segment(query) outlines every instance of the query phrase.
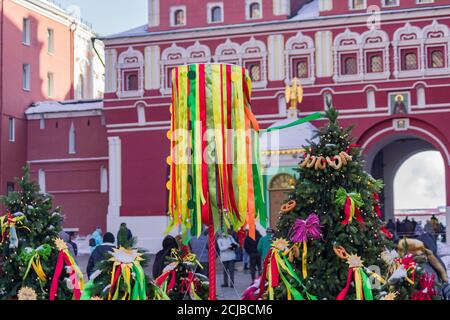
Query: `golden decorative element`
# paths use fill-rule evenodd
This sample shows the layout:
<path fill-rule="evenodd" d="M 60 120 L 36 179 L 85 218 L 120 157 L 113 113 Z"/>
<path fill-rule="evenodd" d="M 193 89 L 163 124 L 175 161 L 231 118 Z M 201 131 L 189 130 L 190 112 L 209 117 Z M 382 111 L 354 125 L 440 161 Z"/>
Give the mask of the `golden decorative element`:
<path fill-rule="evenodd" d="M 292 81 L 292 86 L 287 85 L 285 91 L 285 93 L 286 103 L 290 104 L 289 110 L 296 110 L 298 105 L 298 104 L 302 103 L 303 99 L 303 92 L 304 94 L 303 88 L 299 81 L 299 79 L 295 78 Z"/>
<path fill-rule="evenodd" d="M 54 240 L 56 246 L 59 251 L 63 251 L 68 250 L 68 247 L 64 240 L 60 239 L 62 238 L 57 238 L 56 240 L 55 238 L 55 242 Z"/>
<path fill-rule="evenodd" d="M 34 289 L 33 289 L 29 287 L 22 287 L 19 291 L 17 296 L 18 298 L 18 300 L 37 300 L 37 295 Z"/>
<path fill-rule="evenodd" d="M 98 296 L 95 296 L 93 297 L 89 300 L 99 301 L 104 300 L 102 298 Z"/>
<path fill-rule="evenodd" d="M 112 254 L 111 252 L 112 257 L 108 260 L 119 264 L 131 264 L 136 261 L 143 261 L 142 255 L 144 254 L 138 252 L 138 250 L 134 249 L 127 249 L 123 247 L 118 248 L 120 249 L 114 248 Z"/>
<path fill-rule="evenodd" d="M 289 250 L 289 241 L 283 238 L 277 238 L 279 239 L 275 239 L 272 243 L 272 246 L 275 248 L 284 252 Z"/>
<path fill-rule="evenodd" d="M 391 301 L 396 300 L 397 296 L 397 293 L 392 292 L 386 295 L 382 298 L 379 300 L 387 300 Z"/>
<path fill-rule="evenodd" d="M 358 256 L 354 254 L 350 254 L 347 259 L 347 264 L 349 264 L 349 267 L 352 268 L 362 268 L 363 266 L 363 260 Z"/>

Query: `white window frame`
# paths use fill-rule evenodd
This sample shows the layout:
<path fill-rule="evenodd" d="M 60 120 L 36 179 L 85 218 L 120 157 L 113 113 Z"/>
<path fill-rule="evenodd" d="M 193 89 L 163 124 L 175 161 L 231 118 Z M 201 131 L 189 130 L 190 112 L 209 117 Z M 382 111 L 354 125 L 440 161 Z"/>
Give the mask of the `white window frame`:
<path fill-rule="evenodd" d="M 9 142 L 15 142 L 16 138 L 15 133 L 15 118 L 13 117 L 9 117 L 8 122 L 8 134 Z"/>
<path fill-rule="evenodd" d="M 117 95 L 119 98 L 138 97 L 142 97 L 144 94 L 144 57 L 142 52 L 133 48 L 134 47 L 129 47 L 128 50 L 120 54 L 118 61 L 117 67 L 118 81 L 118 88 Z M 138 90 L 128 91 L 126 90 L 125 71 L 138 70 Z M 135 59 L 135 61 L 129 62 L 131 61 L 127 59 Z"/>
<path fill-rule="evenodd" d="M 108 170 L 106 167 L 102 166 L 101 165 L 100 172 L 100 192 L 103 193 L 107 193 L 108 191 Z"/>
<path fill-rule="evenodd" d="M 385 8 L 391 8 L 400 6 L 400 0 L 396 0 L 396 3 L 395 4 L 391 4 L 391 5 L 386 4 L 386 0 L 381 0 L 382 4 L 382 7 Z"/>
<path fill-rule="evenodd" d="M 265 43 L 261 41 L 257 40 L 252 36 L 251 39 L 243 44 L 241 45 L 242 65 L 245 66 L 248 61 L 256 61 L 260 62 L 261 68 L 261 80 L 256 82 L 252 82 L 253 88 L 266 88 L 268 83 L 267 76 L 267 49 Z M 253 51 L 257 48 L 258 52 Z"/>
<path fill-rule="evenodd" d="M 263 5 L 262 0 L 246 0 L 245 7 L 246 20 L 259 20 L 263 19 Z M 259 18 L 251 18 L 251 15 L 250 6 L 255 3 L 257 3 L 259 4 L 261 13 Z"/>
<path fill-rule="evenodd" d="M 238 65 L 242 65 L 242 61 L 241 48 L 240 44 L 231 41 L 229 37 L 225 42 L 217 46 L 214 57 L 214 62 L 219 62 Z"/>
<path fill-rule="evenodd" d="M 224 6 L 223 2 L 210 2 L 212 3 L 207 3 L 207 20 L 209 24 L 213 24 L 222 23 L 224 22 Z M 221 9 L 221 19 L 218 21 L 213 21 L 213 14 L 212 9 L 216 7 L 220 7 Z"/>
<path fill-rule="evenodd" d="M 43 169 L 39 169 L 38 172 L 38 182 L 41 194 L 45 194 L 46 192 L 46 174 L 44 170 Z"/>
<path fill-rule="evenodd" d="M 367 31 L 361 35 L 361 40 L 363 47 L 363 66 L 364 80 L 369 80 L 387 79 L 391 76 L 390 67 L 390 44 L 389 37 L 385 31 L 374 29 Z M 382 52 L 383 64 L 383 71 L 376 73 L 371 73 L 367 72 L 367 68 L 370 61 L 367 61 L 367 53 L 371 52 Z M 380 38 L 382 42 L 374 42 L 370 39 L 376 39 Z"/>
<path fill-rule="evenodd" d="M 183 5 L 179 6 L 174 6 L 170 7 L 170 26 L 173 27 L 179 27 L 186 26 L 187 24 L 187 10 L 186 5 Z M 177 10 L 182 10 L 184 13 L 184 24 L 176 24 L 175 18 L 175 14 Z"/>
<path fill-rule="evenodd" d="M 348 6 L 349 10 L 354 11 L 366 10 L 367 8 L 367 0 L 363 0 L 363 7 L 361 8 L 355 8 L 353 7 L 353 3 L 352 1 L 354 0 L 348 0 Z"/>
<path fill-rule="evenodd" d="M 25 63 L 23 64 L 22 65 L 22 89 L 26 91 L 30 91 L 31 89 L 31 68 L 30 64 L 26 63 Z"/>
<path fill-rule="evenodd" d="M 55 43 L 54 29 L 52 28 L 48 28 L 47 31 L 47 50 L 48 54 L 54 54 L 55 46 L 54 47 Z"/>
<path fill-rule="evenodd" d="M 285 80 L 292 80 L 295 76 L 293 73 L 293 60 L 299 58 L 306 58 L 308 65 L 308 78 L 298 78 L 299 82 L 304 85 L 310 84 L 314 84 L 316 79 L 315 76 L 315 49 L 314 40 L 310 37 L 305 35 L 301 32 L 298 32 L 295 36 L 291 37 L 286 43 L 285 56 L 285 64 L 287 79 Z"/>
<path fill-rule="evenodd" d="M 172 90 L 170 84 L 167 83 L 167 72 L 168 68 L 176 67 L 182 65 L 186 64 L 188 60 L 187 57 L 187 50 L 181 47 L 177 46 L 175 42 L 173 42 L 172 45 L 164 50 L 161 55 L 161 59 L 160 63 L 161 67 L 161 75 L 160 79 L 161 83 L 160 90 L 161 94 L 166 95 L 171 94 Z M 180 58 L 172 58 L 176 56 Z"/>
<path fill-rule="evenodd" d="M 333 78 L 335 82 L 343 82 L 362 81 L 364 78 L 364 61 L 363 52 L 364 52 L 360 34 L 351 31 L 347 28 L 345 31 L 337 36 L 334 41 L 334 74 Z M 342 74 L 341 69 L 342 65 L 341 60 L 341 56 L 344 54 L 356 54 L 358 72 L 356 74 L 346 75 Z M 351 40 L 355 42 L 352 44 L 346 44 L 342 42 L 346 40 Z"/>
<path fill-rule="evenodd" d="M 450 72 L 450 59 L 449 55 L 450 51 L 450 29 L 447 25 L 438 23 L 435 19 L 433 23 L 423 28 L 424 48 L 424 58 L 425 74 L 426 76 L 443 75 L 448 75 Z M 429 68 L 429 61 L 428 49 L 435 47 L 444 47 L 444 68 Z M 429 37 L 429 33 L 442 33 L 443 37 Z"/>
<path fill-rule="evenodd" d="M 22 29 L 23 27 L 22 34 L 22 44 L 28 46 L 32 45 L 31 44 L 31 21 L 28 17 L 24 17 L 22 23 Z"/>
<path fill-rule="evenodd" d="M 52 72 L 48 72 L 47 75 L 47 94 L 49 98 L 53 98 L 54 96 L 54 82 L 55 84 L 54 77 L 54 73 Z"/>
<path fill-rule="evenodd" d="M 394 63 L 394 76 L 397 78 L 422 77 L 425 75 L 424 42 L 422 29 L 416 26 L 412 26 L 408 21 L 404 26 L 400 28 L 395 31 L 393 39 Z M 418 57 L 417 55 L 418 69 L 416 70 L 403 70 L 402 67 L 402 50 L 406 49 L 417 49 Z M 401 35 L 410 35 L 415 34 L 415 39 L 403 39 Z"/>
<path fill-rule="evenodd" d="M 75 127 L 73 122 L 71 122 L 71 125 L 69 130 L 68 143 L 68 153 L 71 154 L 76 154 L 76 134 Z"/>

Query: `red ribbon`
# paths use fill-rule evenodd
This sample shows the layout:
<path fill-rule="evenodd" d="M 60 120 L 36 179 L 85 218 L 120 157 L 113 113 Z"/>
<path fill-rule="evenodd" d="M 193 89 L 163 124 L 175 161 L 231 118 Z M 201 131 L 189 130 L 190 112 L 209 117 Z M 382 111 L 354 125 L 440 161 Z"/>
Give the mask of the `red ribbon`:
<path fill-rule="evenodd" d="M 373 198 L 374 204 L 374 208 L 379 218 L 382 218 L 382 216 L 379 203 L 380 203 L 380 199 L 378 194 L 375 192 L 373 192 Z"/>
<path fill-rule="evenodd" d="M 260 282 L 260 287 L 257 299 L 258 300 L 261 298 L 265 291 L 265 284 L 267 277 L 267 268 L 272 255 L 272 252 L 273 248 L 271 248 L 268 253 L 264 261 L 263 271 Z"/>
<path fill-rule="evenodd" d="M 55 300 L 56 298 L 59 285 L 58 286 L 60 276 L 61 276 L 64 265 L 64 262 L 68 266 L 72 267 L 72 270 L 69 276 L 70 279 L 73 279 L 76 275 L 74 267 L 71 263 L 69 258 L 65 252 L 61 251 L 59 253 L 57 262 L 51 285 L 50 292 L 49 300 Z M 75 300 L 80 300 L 81 296 L 81 292 L 79 287 L 75 281 L 74 286 L 74 292 L 73 296 Z"/>
<path fill-rule="evenodd" d="M 350 144 L 348 148 L 346 149 L 346 153 L 349 153 L 352 148 L 359 148 L 359 145 L 355 144 Z"/>
<path fill-rule="evenodd" d="M 388 239 L 392 239 L 394 237 L 392 233 L 388 230 L 387 229 L 385 226 L 382 226 L 380 230 L 381 232 L 385 234 Z"/>
<path fill-rule="evenodd" d="M 350 220 L 351 213 L 352 201 L 350 197 L 349 196 L 346 198 L 345 207 L 344 205 L 345 220 L 340 223 L 343 225 L 348 225 Z M 358 222 L 363 223 L 364 221 L 360 211 L 355 204 L 355 209 L 354 216 Z"/>
<path fill-rule="evenodd" d="M 348 273 L 346 285 L 344 289 L 339 293 L 336 299 L 337 300 L 345 300 L 346 297 L 350 288 L 351 283 L 353 275 L 353 270 L 354 269 L 350 268 L 348 269 Z"/>
<path fill-rule="evenodd" d="M 200 115 L 201 124 L 202 142 L 202 150 L 206 150 L 207 145 L 207 141 L 204 139 L 207 127 L 206 118 L 206 98 L 205 87 L 205 67 L 202 63 L 199 66 L 199 93 Z M 208 166 L 207 162 L 202 160 L 202 187 L 204 196 L 206 200 L 205 204 L 202 204 L 202 220 L 205 225 L 209 225 L 210 214 L 209 201 L 208 171 Z"/>
<path fill-rule="evenodd" d="M 433 297 L 437 295 L 435 288 L 435 276 L 428 273 L 426 273 L 421 277 L 420 282 L 421 290 L 419 290 L 413 293 L 411 297 L 411 300 L 432 300 Z"/>

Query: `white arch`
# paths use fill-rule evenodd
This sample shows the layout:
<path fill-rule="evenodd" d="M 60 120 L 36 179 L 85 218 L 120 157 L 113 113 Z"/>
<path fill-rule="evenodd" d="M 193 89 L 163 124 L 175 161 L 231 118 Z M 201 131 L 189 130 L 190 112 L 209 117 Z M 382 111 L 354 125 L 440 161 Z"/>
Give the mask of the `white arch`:
<path fill-rule="evenodd" d="M 296 57 L 308 57 L 308 71 L 309 77 L 305 78 L 299 79 L 302 84 L 313 84 L 315 81 L 315 61 L 314 57 L 315 47 L 314 42 L 312 38 L 303 34 L 302 32 L 298 32 L 296 35 L 288 39 L 286 43 L 285 52 L 285 67 L 286 81 L 294 78 L 293 69 L 293 64 L 292 59 Z"/>
<path fill-rule="evenodd" d="M 209 47 L 200 43 L 199 41 L 196 41 L 194 45 L 191 46 L 186 49 L 186 55 L 189 63 L 206 63 L 210 62 L 211 58 L 211 52 Z"/>
<path fill-rule="evenodd" d="M 302 32 L 298 32 L 296 35 L 288 39 L 286 43 L 286 51 L 293 50 L 302 50 L 313 49 L 314 47 L 314 42 L 312 38 L 303 34 Z M 306 43 L 306 47 L 302 48 L 294 48 L 295 43 L 296 44 L 303 44 L 301 43 Z"/>
<path fill-rule="evenodd" d="M 361 44 L 361 37 L 359 33 L 350 31 L 348 27 L 345 31 L 337 36 L 336 37 L 334 41 L 334 47 L 336 48 L 345 47 L 349 45 L 356 45 Z M 345 40 L 352 40 L 355 42 L 351 44 L 341 43 Z"/>
<path fill-rule="evenodd" d="M 447 25 L 438 23 L 437 20 L 433 20 L 432 24 L 428 25 L 423 28 L 423 37 L 428 40 L 431 39 L 430 34 L 442 32 L 442 37 L 437 38 L 437 39 L 448 38 L 450 37 L 450 30 L 448 26 Z"/>
<path fill-rule="evenodd" d="M 228 61 L 238 61 L 238 64 L 241 64 L 241 46 L 237 43 L 231 41 L 228 37 L 227 40 L 216 48 L 214 58 L 215 62 Z"/>
<path fill-rule="evenodd" d="M 259 57 L 263 57 L 267 56 L 267 51 L 265 43 L 259 40 L 257 40 L 252 36 L 250 40 L 242 44 L 241 49 L 242 57 L 245 58 Z M 259 49 L 256 51 L 252 51 L 252 49 Z"/>
<path fill-rule="evenodd" d="M 401 42 L 406 41 L 406 42 L 410 41 L 419 40 L 423 38 L 423 33 L 421 28 L 416 26 L 412 26 L 408 21 L 404 26 L 396 30 L 393 38 L 394 42 Z M 414 35 L 415 37 L 410 39 L 406 38 L 402 38 L 402 36 L 407 36 L 409 35 Z"/>
<path fill-rule="evenodd" d="M 119 55 L 117 67 L 118 81 L 117 96 L 120 98 L 124 97 L 128 97 L 143 96 L 144 92 L 144 57 L 142 51 L 136 50 L 131 46 L 126 50 Z M 134 91 L 129 91 L 125 90 L 125 77 L 124 72 L 128 69 L 138 69 L 138 90 Z"/>
<path fill-rule="evenodd" d="M 131 45 L 128 49 L 120 54 L 118 59 L 119 65 L 119 67 L 128 66 L 126 67 L 135 66 L 143 66 L 144 62 L 144 58 L 142 52 L 135 50 Z"/>
<path fill-rule="evenodd" d="M 374 44 L 378 46 L 382 45 L 385 46 L 389 46 L 389 37 L 387 33 L 385 31 L 377 29 L 373 29 L 365 32 L 361 35 L 361 41 L 364 45 L 365 46 L 371 45 L 369 44 Z M 375 39 L 380 37 L 381 41 L 374 41 L 372 42 L 369 40 L 373 38 Z"/>
<path fill-rule="evenodd" d="M 348 27 L 345 31 L 337 36 L 334 41 L 334 76 L 333 78 L 335 82 L 358 81 L 363 80 L 364 76 L 364 64 L 363 49 L 363 45 L 361 41 L 361 35 L 356 32 L 352 32 Z M 340 51 L 347 51 L 351 50 L 357 53 L 357 62 L 359 73 L 350 75 L 345 75 L 341 74 L 340 69 Z"/>
<path fill-rule="evenodd" d="M 164 50 L 163 51 L 161 55 L 161 61 L 164 63 L 176 61 L 179 61 L 180 63 L 184 63 L 186 62 L 187 54 L 186 49 L 183 48 L 178 46 L 174 43 L 172 43 L 172 45 Z M 171 57 L 173 55 L 178 55 L 181 57 L 177 59 L 170 59 L 170 55 Z"/>

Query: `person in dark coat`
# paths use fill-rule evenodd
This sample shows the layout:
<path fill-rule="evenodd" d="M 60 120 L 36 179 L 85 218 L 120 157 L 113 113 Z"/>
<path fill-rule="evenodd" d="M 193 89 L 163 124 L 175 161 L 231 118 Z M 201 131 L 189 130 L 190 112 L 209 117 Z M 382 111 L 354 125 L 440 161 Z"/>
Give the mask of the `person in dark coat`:
<path fill-rule="evenodd" d="M 153 266 L 153 278 L 155 279 L 159 277 L 168 263 L 167 258 L 170 257 L 172 249 L 178 249 L 178 245 L 177 240 L 173 237 L 169 235 L 164 238 L 164 239 L 162 243 L 163 248 L 156 255 Z"/>
<path fill-rule="evenodd" d="M 89 257 L 89 259 L 87 267 L 87 274 L 90 279 L 91 275 L 94 271 L 97 264 L 102 261 L 106 258 L 106 254 L 112 252 L 115 247 L 115 239 L 113 234 L 108 232 L 104 234 L 103 239 L 103 243 L 96 247 Z"/>
<path fill-rule="evenodd" d="M 117 243 L 118 247 L 128 247 L 132 246 L 132 240 L 133 236 L 131 231 L 127 227 L 126 223 L 121 223 L 120 228 L 117 234 Z"/>
<path fill-rule="evenodd" d="M 255 281 L 256 277 L 256 268 L 260 277 L 261 273 L 261 257 L 259 252 L 258 251 L 258 243 L 261 238 L 261 234 L 257 230 L 256 232 L 256 240 L 252 239 L 248 234 L 246 238 L 245 239 L 244 244 L 244 248 L 250 258 L 250 270 L 252 281 L 253 282 Z"/>

